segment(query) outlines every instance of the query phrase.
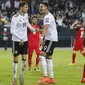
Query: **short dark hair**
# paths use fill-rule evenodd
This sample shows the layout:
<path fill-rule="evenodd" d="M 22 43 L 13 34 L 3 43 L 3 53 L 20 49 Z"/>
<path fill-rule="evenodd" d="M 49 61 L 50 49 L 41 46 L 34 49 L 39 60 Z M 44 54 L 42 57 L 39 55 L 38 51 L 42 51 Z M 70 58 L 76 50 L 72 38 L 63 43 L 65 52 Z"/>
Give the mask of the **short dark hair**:
<path fill-rule="evenodd" d="M 49 6 L 48 2 L 42 1 L 44 2 L 39 3 L 42 4 L 44 4 L 47 8 Z"/>
<path fill-rule="evenodd" d="M 38 18 L 36 17 L 38 16 L 34 15 L 30 18 L 34 19 L 32 18 Z"/>
<path fill-rule="evenodd" d="M 27 2 L 20 2 L 19 7 L 20 8 L 21 7 L 25 7 L 23 6 L 27 5 L 29 4 Z"/>

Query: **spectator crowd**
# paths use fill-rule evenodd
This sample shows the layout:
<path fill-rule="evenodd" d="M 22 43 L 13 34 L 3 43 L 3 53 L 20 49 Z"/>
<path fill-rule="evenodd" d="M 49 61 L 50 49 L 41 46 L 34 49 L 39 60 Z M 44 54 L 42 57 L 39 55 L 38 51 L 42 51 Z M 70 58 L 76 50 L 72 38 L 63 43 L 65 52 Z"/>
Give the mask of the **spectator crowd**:
<path fill-rule="evenodd" d="M 72 24 L 72 21 L 73 23 L 75 19 L 80 19 L 80 18 L 84 20 L 85 20 L 85 3 L 78 0 L 46 0 L 44 1 L 48 1 L 49 5 L 50 5 L 49 8 L 50 12 L 52 12 L 55 17 L 56 21 L 56 23 L 60 26 L 68 26 Z M 21 0 L 12 0 L 13 5 L 12 7 L 11 0 L 0 0 L 0 24 L 3 24 L 3 21 L 5 25 L 6 24 L 9 22 L 10 24 L 11 17 L 17 12 L 19 5 L 19 4 Z M 28 1 L 29 5 L 29 10 L 30 8 L 29 13 L 31 15 L 36 14 L 40 20 L 39 19 L 40 24 L 42 21 L 42 17 L 40 16 L 39 9 L 39 3 L 43 0 L 25 0 Z"/>

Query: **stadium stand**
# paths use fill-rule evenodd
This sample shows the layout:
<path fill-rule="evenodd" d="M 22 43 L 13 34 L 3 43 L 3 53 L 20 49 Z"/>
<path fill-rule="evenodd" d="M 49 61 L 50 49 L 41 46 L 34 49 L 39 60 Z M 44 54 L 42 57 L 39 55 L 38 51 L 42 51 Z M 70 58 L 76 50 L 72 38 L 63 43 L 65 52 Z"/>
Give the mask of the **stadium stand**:
<path fill-rule="evenodd" d="M 73 32 L 74 31 L 70 31 L 70 25 L 77 19 L 83 18 L 82 19 L 84 22 L 85 20 L 85 1 L 83 0 L 47 0 L 45 1 L 49 1 L 48 2 L 50 6 L 49 5 L 49 10 L 52 12 L 55 17 L 56 21 L 57 26 L 58 24 L 59 36 L 59 42 L 57 46 L 62 47 L 72 47 L 75 33 L 75 31 Z M 3 48 L 4 44 L 3 46 L 2 33 L 4 29 L 4 27 L 8 26 L 7 27 L 8 29 L 10 28 L 10 24 L 11 16 L 13 16 L 17 11 L 17 9 L 21 0 L 0 0 L 0 43 L 1 43 L 0 47 L 2 46 Z M 21 1 L 25 1 L 29 3 L 29 16 L 34 15 L 32 14 L 36 14 L 37 15 L 39 19 L 39 23 L 42 28 L 42 17 L 40 15 L 38 9 L 39 11 L 39 3 L 43 0 L 23 0 Z M 1 18 L 2 16 L 5 20 L 6 21 L 2 21 Z M 11 40 L 11 36 L 10 34 L 9 43 Z M 11 45 L 12 44 L 9 44 L 9 48 Z"/>

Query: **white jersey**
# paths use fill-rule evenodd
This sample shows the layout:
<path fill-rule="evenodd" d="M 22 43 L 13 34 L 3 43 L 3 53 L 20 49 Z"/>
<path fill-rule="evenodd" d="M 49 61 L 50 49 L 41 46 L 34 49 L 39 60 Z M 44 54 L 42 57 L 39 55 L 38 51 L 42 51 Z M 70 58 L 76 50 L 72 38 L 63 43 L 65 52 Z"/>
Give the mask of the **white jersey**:
<path fill-rule="evenodd" d="M 46 24 L 48 24 L 49 28 L 48 26 L 48 30 L 45 36 L 46 41 L 47 40 L 54 41 L 58 41 L 58 37 L 57 28 L 54 16 L 49 12 L 44 16 L 44 21 L 43 22 L 44 26 Z"/>
<path fill-rule="evenodd" d="M 30 24 L 28 20 L 28 14 L 27 13 L 23 15 L 25 16 L 23 16 L 18 13 L 16 14 L 12 17 L 11 24 L 11 31 L 12 37 L 12 41 L 15 41 L 20 42 L 22 40 L 24 41 L 28 41 L 27 34 L 27 28 L 28 26 L 30 30 L 34 32 L 36 31 Z"/>
<path fill-rule="evenodd" d="M 28 37 L 27 39 L 27 25 L 26 25 L 28 22 L 28 15 L 26 14 L 23 16 L 22 16 L 18 13 L 16 14 L 12 17 L 11 24 L 11 31 L 12 37 L 12 41 L 15 41 L 20 42 L 22 40 L 27 41 Z"/>

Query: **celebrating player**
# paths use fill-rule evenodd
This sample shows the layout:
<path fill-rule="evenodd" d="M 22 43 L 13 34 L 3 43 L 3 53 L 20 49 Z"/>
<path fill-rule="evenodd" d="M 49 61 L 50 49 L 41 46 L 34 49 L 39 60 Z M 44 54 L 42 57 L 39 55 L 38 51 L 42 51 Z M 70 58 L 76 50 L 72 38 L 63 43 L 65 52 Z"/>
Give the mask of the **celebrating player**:
<path fill-rule="evenodd" d="M 35 50 L 37 55 L 36 60 L 36 62 L 34 70 L 39 71 L 40 71 L 38 67 L 39 61 L 39 57 L 40 51 L 39 46 L 40 48 L 40 34 L 37 32 L 31 32 L 29 29 L 28 34 L 28 41 L 29 39 L 28 46 L 28 61 L 29 71 L 33 71 L 31 69 L 32 59 L 33 51 Z M 39 29 L 40 29 L 39 25 L 37 23 L 38 19 L 37 21 L 37 16 L 35 15 L 33 16 L 32 17 L 31 21 L 32 23 L 31 24 L 34 28 Z"/>
<path fill-rule="evenodd" d="M 84 39 L 83 41 L 84 30 L 83 26 L 81 24 L 81 20 L 78 20 L 76 21 L 72 24 L 71 29 L 75 29 L 76 31 L 76 35 L 73 48 L 72 61 L 72 63 L 70 64 L 67 65 L 75 65 L 76 51 L 80 51 L 83 56 L 85 57 L 84 46 Z"/>
<path fill-rule="evenodd" d="M 19 6 L 19 12 L 12 17 L 11 24 L 11 30 L 12 38 L 12 42 L 13 48 L 12 46 L 13 58 L 13 70 L 14 76 L 13 80 L 11 84 L 14 85 L 17 83 L 16 80 L 17 71 L 18 57 L 21 53 L 22 57 L 22 61 L 20 75 L 20 84 L 23 84 L 24 82 L 23 77 L 23 73 L 26 66 L 26 62 L 27 52 L 27 43 L 28 45 L 27 40 L 28 42 L 27 33 L 27 26 L 31 31 L 36 32 L 37 30 L 30 25 L 28 19 L 27 10 L 28 12 L 28 4 L 25 2 L 21 2 Z"/>
<path fill-rule="evenodd" d="M 43 31 L 43 35 L 45 38 L 45 40 L 44 45 L 41 52 L 40 53 L 40 57 L 39 55 L 41 65 L 42 67 L 43 74 L 43 78 L 40 79 L 40 81 L 38 81 L 38 84 L 54 84 L 55 83 L 53 71 L 53 66 L 52 59 L 53 51 L 55 47 L 57 42 L 58 42 L 58 36 L 56 27 L 56 23 L 54 17 L 48 10 L 48 3 L 44 2 L 43 1 L 40 5 L 40 11 L 43 16 L 44 14 L 44 18 L 43 23 L 44 24 L 43 29 L 44 27 Z M 50 78 L 48 77 L 47 72 L 47 67 L 48 69 L 48 70 Z"/>

